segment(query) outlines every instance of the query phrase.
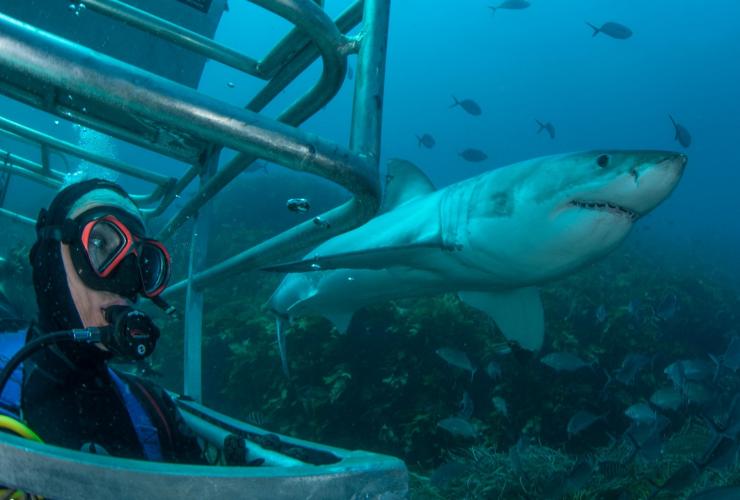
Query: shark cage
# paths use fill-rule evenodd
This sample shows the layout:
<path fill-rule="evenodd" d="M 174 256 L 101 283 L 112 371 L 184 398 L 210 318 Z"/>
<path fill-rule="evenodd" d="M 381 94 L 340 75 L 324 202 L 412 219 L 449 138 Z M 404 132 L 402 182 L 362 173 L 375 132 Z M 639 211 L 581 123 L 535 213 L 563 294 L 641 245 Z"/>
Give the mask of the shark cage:
<path fill-rule="evenodd" d="M 0 136 L 23 145 L 14 151 L 0 149 L 0 214 L 32 229 L 35 220 L 7 203 L 8 184 L 42 185 L 51 194 L 63 184 L 66 173 L 52 166 L 53 156 L 101 166 L 146 187 L 131 195 L 147 219 L 161 217 L 189 185 L 194 192 L 178 210 L 173 209 L 156 238 L 167 241 L 190 219 L 192 229 L 187 278 L 169 287 L 168 293 L 185 293 L 185 355 L 184 396 L 173 395 L 180 411 L 202 441 L 218 448 L 228 445 L 265 461 L 261 466 L 182 465 L 115 458 L 47 445 L 0 432 L 0 484 L 52 498 L 214 498 L 247 496 L 251 498 L 405 498 L 408 493 L 408 473 L 402 460 L 363 451 L 349 451 L 271 433 L 202 406 L 201 375 L 201 337 L 204 288 L 231 275 L 254 270 L 310 248 L 371 218 L 378 209 L 380 138 L 390 0 L 356 0 L 333 20 L 326 11 L 323 0 L 249 0 L 252 4 L 286 20 L 294 26 L 260 61 L 214 41 L 214 34 L 228 6 L 225 0 L 26 0 L 0 3 L 0 90 L 11 104 L 40 111 L 102 136 L 174 159 L 185 166 L 177 177 L 166 175 L 151 166 L 131 164 L 39 128 L 0 116 Z M 209 204 L 221 190 L 258 159 L 321 176 L 351 191 L 352 199 L 320 216 L 332 224 L 321 227 L 309 220 L 206 269 L 204 261 L 209 223 Z M 298 127 L 336 96 L 346 77 L 348 55 L 358 56 L 349 144 L 346 148 Z M 260 80 L 262 86 L 244 107 L 233 106 L 196 89 L 208 59 Z M 323 65 L 319 80 L 273 120 L 260 112 L 320 57 Z M 227 147 L 237 155 L 219 167 L 218 158 Z M 347 35 L 361 24 L 358 36 Z"/>

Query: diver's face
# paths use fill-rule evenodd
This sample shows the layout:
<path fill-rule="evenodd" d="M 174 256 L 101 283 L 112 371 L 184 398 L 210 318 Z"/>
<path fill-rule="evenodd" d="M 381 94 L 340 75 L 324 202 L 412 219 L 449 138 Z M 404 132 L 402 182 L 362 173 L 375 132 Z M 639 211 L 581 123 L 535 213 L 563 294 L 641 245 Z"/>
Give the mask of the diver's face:
<path fill-rule="evenodd" d="M 105 318 L 104 309 L 112 305 L 132 305 L 130 300 L 112 292 L 106 291 L 93 290 L 85 285 L 76 271 L 71 257 L 69 245 L 60 242 L 61 248 L 61 253 L 67 279 L 68 286 L 74 303 L 84 327 L 99 327 L 108 325 L 108 321 Z"/>

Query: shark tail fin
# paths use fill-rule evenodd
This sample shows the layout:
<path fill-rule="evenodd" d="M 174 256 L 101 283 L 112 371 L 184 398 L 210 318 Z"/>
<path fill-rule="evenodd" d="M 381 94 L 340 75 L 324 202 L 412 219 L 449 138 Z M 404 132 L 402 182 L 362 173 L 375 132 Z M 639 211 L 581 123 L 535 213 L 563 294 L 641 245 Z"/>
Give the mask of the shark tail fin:
<path fill-rule="evenodd" d="M 585 23 L 594 30 L 592 37 L 594 37 L 598 35 L 601 30 L 601 29 L 588 22 Z"/>
<path fill-rule="evenodd" d="M 418 147 L 421 148 L 422 144 L 422 137 L 418 135 L 416 135 L 416 137 L 418 141 Z"/>
<path fill-rule="evenodd" d="M 537 132 L 538 134 L 545 130 L 545 124 L 540 121 L 535 119 L 536 122 L 539 126 L 539 128 Z"/>
<path fill-rule="evenodd" d="M 493 6 L 489 6 L 489 10 L 490 8 L 492 12 L 492 14 L 496 14 L 495 13 L 498 8 L 499 7 Z"/>
<path fill-rule="evenodd" d="M 453 103 L 448 107 L 451 108 L 452 108 L 459 105 L 460 103 L 460 101 L 453 95 L 452 94 Z"/>
<path fill-rule="evenodd" d="M 289 371 L 287 357 L 286 338 L 285 338 L 288 320 L 282 316 L 278 316 L 276 320 L 277 341 L 281 362 L 283 372 L 287 378 L 289 376 Z"/>

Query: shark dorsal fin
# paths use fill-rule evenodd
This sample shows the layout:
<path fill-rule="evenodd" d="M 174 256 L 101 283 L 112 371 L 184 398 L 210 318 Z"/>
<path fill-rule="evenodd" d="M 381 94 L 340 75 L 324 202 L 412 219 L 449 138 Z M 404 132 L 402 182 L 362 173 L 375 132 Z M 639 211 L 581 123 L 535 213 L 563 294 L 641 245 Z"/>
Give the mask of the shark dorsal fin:
<path fill-rule="evenodd" d="M 432 193 L 436 190 L 429 178 L 415 165 L 408 161 L 400 159 L 392 159 L 388 161 L 385 191 L 383 201 L 379 213 L 385 213 L 406 202 L 416 197 Z"/>

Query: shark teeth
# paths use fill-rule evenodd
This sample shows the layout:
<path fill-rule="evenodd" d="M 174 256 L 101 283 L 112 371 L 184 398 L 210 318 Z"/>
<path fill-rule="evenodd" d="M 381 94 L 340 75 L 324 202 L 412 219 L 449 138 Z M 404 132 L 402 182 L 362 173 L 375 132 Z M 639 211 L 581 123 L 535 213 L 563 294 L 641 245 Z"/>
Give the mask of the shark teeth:
<path fill-rule="evenodd" d="M 607 211 L 619 215 L 627 217 L 632 221 L 638 220 L 639 216 L 637 212 L 615 204 L 607 202 L 596 202 L 588 201 L 572 200 L 569 205 L 581 208 L 594 210 Z"/>

